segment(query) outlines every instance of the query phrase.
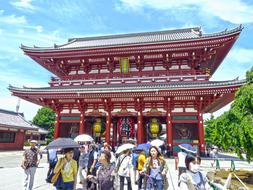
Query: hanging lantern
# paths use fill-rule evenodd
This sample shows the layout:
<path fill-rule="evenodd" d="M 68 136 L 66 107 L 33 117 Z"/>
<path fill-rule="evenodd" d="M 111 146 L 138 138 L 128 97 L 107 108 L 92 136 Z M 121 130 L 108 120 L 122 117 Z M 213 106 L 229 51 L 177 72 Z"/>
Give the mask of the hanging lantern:
<path fill-rule="evenodd" d="M 123 117 L 119 119 L 117 123 L 119 136 L 126 136 L 128 138 L 133 138 L 135 133 L 134 128 L 134 120 L 131 118 L 127 117 Z"/>
<path fill-rule="evenodd" d="M 129 71 L 130 66 L 129 59 L 128 57 L 121 57 L 119 61 L 120 63 L 120 69 L 121 73 L 128 73 Z"/>
<path fill-rule="evenodd" d="M 162 130 L 162 126 L 160 122 L 159 124 L 159 122 L 156 118 L 152 118 L 150 122 L 148 124 L 148 132 L 150 137 L 153 138 L 158 137 L 156 136 L 160 135 L 160 134 Z"/>
<path fill-rule="evenodd" d="M 99 118 L 97 119 L 96 120 L 96 121 L 93 126 L 93 130 L 95 134 L 96 137 L 100 137 L 103 132 L 104 129 L 103 128 L 102 120 Z"/>

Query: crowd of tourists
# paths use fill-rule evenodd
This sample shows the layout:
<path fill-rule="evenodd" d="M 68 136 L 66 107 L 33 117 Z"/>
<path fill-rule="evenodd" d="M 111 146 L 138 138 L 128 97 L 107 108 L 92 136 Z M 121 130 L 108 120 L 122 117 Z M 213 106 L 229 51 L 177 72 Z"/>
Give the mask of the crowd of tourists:
<path fill-rule="evenodd" d="M 167 174 L 168 170 L 168 166 L 164 157 L 161 152 L 160 148 L 156 146 L 150 146 L 148 150 L 129 149 L 125 149 L 121 152 L 115 152 L 109 144 L 82 143 L 78 149 L 66 148 L 62 150 L 63 156 L 59 156 L 57 149 L 52 149 L 48 150 L 48 155 L 49 169 L 47 175 L 47 182 L 52 183 L 57 190 L 75 190 L 78 183 L 82 184 L 83 189 L 92 190 L 122 190 L 127 188 L 129 190 L 141 189 L 154 190 L 167 190 L 169 185 Z M 199 166 L 201 159 L 192 154 L 182 149 L 178 154 L 178 169 L 179 173 L 178 182 L 178 189 L 185 190 L 204 190 L 212 189 L 208 184 L 206 176 L 200 171 Z M 26 179 L 25 186 L 26 190 L 31 190 L 33 185 L 34 175 L 39 162 L 38 151 L 35 146 L 35 142 L 31 142 L 31 148 L 25 151 L 22 166 L 24 169 L 27 177 Z"/>

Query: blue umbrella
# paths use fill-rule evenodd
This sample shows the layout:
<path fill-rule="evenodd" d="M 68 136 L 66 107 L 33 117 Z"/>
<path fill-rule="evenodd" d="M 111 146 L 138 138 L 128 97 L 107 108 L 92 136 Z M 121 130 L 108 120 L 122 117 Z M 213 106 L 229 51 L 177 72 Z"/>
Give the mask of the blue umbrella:
<path fill-rule="evenodd" d="M 141 144 L 137 145 L 136 149 L 134 150 L 144 150 L 146 153 L 147 155 L 149 151 L 149 149 L 151 145 L 149 144 L 143 143 L 145 144 Z"/>
<path fill-rule="evenodd" d="M 180 149 L 184 150 L 191 153 L 196 154 L 197 152 L 197 151 L 192 145 L 188 144 L 182 144 L 178 145 Z"/>

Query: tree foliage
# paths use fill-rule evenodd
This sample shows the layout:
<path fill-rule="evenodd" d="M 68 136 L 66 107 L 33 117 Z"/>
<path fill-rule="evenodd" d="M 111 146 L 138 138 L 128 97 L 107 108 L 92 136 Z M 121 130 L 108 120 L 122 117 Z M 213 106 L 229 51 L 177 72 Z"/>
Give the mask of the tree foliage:
<path fill-rule="evenodd" d="M 49 134 L 46 136 L 50 139 L 52 139 L 53 138 L 54 130 L 55 117 L 55 113 L 49 108 L 45 107 L 43 107 L 39 109 L 37 113 L 33 119 L 32 123 L 35 125 L 36 125 L 47 130 L 49 130 Z"/>
<path fill-rule="evenodd" d="M 213 118 L 205 121 L 205 134 L 206 142 L 217 145 L 225 150 L 234 151 L 242 159 L 242 153 L 246 153 L 246 160 L 250 162 L 253 160 L 253 99 L 253 66 L 251 70 L 246 73 L 246 79 L 247 83 L 243 86 L 236 92 L 235 99 L 231 106 L 231 109 L 215 119 Z"/>

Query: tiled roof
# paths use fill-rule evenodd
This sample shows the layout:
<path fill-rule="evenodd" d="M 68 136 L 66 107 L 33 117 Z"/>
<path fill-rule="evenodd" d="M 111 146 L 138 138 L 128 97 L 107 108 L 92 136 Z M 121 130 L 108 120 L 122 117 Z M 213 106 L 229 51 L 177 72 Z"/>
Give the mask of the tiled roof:
<path fill-rule="evenodd" d="M 175 82 L 159 83 L 137 84 L 119 84 L 107 85 L 85 86 L 68 86 L 56 87 L 34 88 L 19 88 L 11 86 L 9 86 L 9 90 L 13 92 L 16 91 L 16 92 L 39 93 L 75 93 L 100 93 L 123 92 L 137 92 L 146 91 L 169 90 L 177 90 L 184 89 L 188 90 L 193 89 L 202 89 L 215 88 L 233 86 L 240 86 L 244 84 L 245 84 L 245 80 L 231 80 L 229 81 L 217 81 L 195 82 Z"/>
<path fill-rule="evenodd" d="M 36 125 L 32 124 L 33 127 L 35 128 L 37 133 L 42 134 L 48 134 L 49 132 L 49 131 L 43 128 L 39 127 Z M 34 132 L 35 130 L 28 130 Z"/>
<path fill-rule="evenodd" d="M 40 127 L 38 127 L 38 132 L 41 134 L 48 134 L 49 132 L 49 131 Z"/>
<path fill-rule="evenodd" d="M 7 127 L 11 127 L 21 129 L 29 130 L 33 130 L 37 131 L 39 129 L 35 127 L 30 123 L 31 122 L 26 121 L 24 117 L 19 113 L 18 113 L 11 111 L 0 109 L 0 126 Z"/>
<path fill-rule="evenodd" d="M 93 37 L 77 38 L 72 38 L 68 40 L 68 43 L 61 45 L 54 45 L 54 47 L 45 48 L 41 47 L 35 47 L 31 48 L 21 45 L 21 49 L 32 49 L 36 50 L 43 49 L 69 49 L 86 48 L 109 47 L 119 46 L 126 45 L 137 45 L 150 43 L 154 43 L 174 41 L 191 40 L 198 39 L 215 37 L 234 33 L 242 30 L 241 26 L 231 30 L 226 30 L 221 32 L 209 34 L 202 34 L 200 27 L 181 29 L 173 30 L 169 30 L 153 32 L 147 32 L 139 33 L 125 34 L 113 35 Z"/>

